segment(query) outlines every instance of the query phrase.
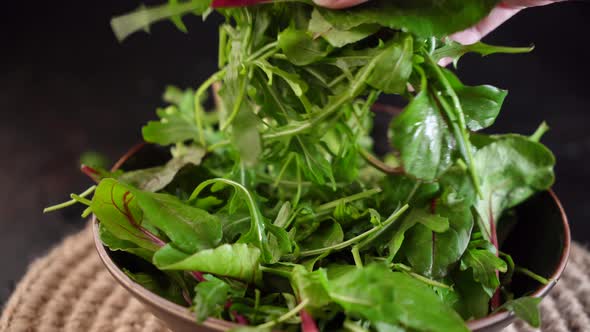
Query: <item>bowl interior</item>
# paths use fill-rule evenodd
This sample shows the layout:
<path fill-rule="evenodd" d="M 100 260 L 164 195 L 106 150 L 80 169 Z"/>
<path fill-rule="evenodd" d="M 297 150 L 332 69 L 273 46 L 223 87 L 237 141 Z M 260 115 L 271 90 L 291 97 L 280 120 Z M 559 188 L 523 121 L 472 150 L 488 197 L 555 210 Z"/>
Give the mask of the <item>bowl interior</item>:
<path fill-rule="evenodd" d="M 537 282 L 520 274 L 514 274 L 512 290 L 516 296 L 529 295 L 541 298 L 554 286 L 565 268 L 569 254 L 570 234 L 567 218 L 559 201 L 552 190 L 538 194 L 517 207 L 512 214 L 505 217 L 500 222 L 498 232 L 501 243 L 501 251 L 510 254 L 518 265 L 526 268 L 550 280 L 549 285 L 541 285 Z M 130 255 L 123 252 L 112 252 L 101 244 L 95 224 L 95 238 L 98 251 L 107 268 L 115 278 L 136 297 L 150 308 L 154 314 L 164 321 L 175 331 L 221 331 L 230 328 L 233 324 L 210 318 L 203 326 L 198 326 L 194 321 L 194 315 L 186 308 L 162 298 L 135 283 L 121 271 L 120 266 L 129 266 L 125 263 L 130 259 Z M 167 151 L 152 145 L 146 145 L 127 160 L 124 169 L 129 170 L 160 165 L 170 157 Z M 513 315 L 507 312 L 500 312 L 481 319 L 469 321 L 468 325 L 471 330 L 480 332 L 499 331 L 513 321 Z"/>

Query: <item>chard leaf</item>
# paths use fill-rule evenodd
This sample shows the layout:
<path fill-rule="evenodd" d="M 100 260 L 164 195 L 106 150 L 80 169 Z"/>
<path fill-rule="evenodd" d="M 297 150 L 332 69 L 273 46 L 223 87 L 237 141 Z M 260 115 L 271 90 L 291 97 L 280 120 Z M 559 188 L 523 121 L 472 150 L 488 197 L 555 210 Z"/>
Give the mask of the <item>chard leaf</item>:
<path fill-rule="evenodd" d="M 408 231 L 406 244 L 404 246 L 407 259 L 411 264 L 415 272 L 425 276 L 440 279 L 447 276 L 452 264 L 458 262 L 469 244 L 470 237 L 474 221 L 469 206 L 461 203 L 449 205 L 438 202 L 436 212 L 439 216 L 445 219 L 450 227 L 446 230 L 442 231 L 427 227 L 423 224 L 417 225 Z"/>
<path fill-rule="evenodd" d="M 523 136 L 510 135 L 503 137 L 499 136 L 496 141 L 480 149 L 475 155 L 475 167 L 482 181 L 481 189 L 484 197 L 476 201 L 475 207 L 479 216 L 479 226 L 487 240 L 490 239 L 491 232 L 490 227 L 491 223 L 497 223 L 503 211 L 517 205 L 539 191 L 546 190 L 553 184 L 554 178 L 553 168 L 555 161 L 553 154 L 542 144 L 534 142 Z"/>
<path fill-rule="evenodd" d="M 195 296 L 193 300 L 194 304 L 193 310 L 196 314 L 198 322 L 203 322 L 209 317 L 219 317 L 224 310 L 224 307 L 229 295 L 230 287 L 227 283 L 211 275 L 205 275 L 206 282 L 199 282 L 195 288 Z"/>
<path fill-rule="evenodd" d="M 538 328 L 541 326 L 541 316 L 540 312 L 539 305 L 543 298 L 523 297 L 521 298 L 509 301 L 503 304 L 498 310 L 505 309 L 513 312 L 519 318 L 523 320 L 533 327 Z"/>
<path fill-rule="evenodd" d="M 323 38 L 334 47 L 342 47 L 348 44 L 354 43 L 363 39 L 377 32 L 380 28 L 378 24 L 365 24 L 346 30 L 341 30 L 336 28 L 325 19 L 317 9 L 314 9 L 309 22 L 308 30 L 317 36 L 321 36 Z"/>
<path fill-rule="evenodd" d="M 214 249 L 203 250 L 192 255 L 183 260 L 177 262 L 170 265 L 162 266 L 157 266 L 163 270 L 172 270 L 195 271 L 210 273 L 215 275 L 233 278 L 247 282 L 253 282 L 259 280 L 259 266 L 261 253 L 259 249 L 243 243 L 237 243 L 235 244 L 224 244 Z"/>
<path fill-rule="evenodd" d="M 391 127 L 393 137 L 392 142 L 395 148 L 400 151 L 404 169 L 407 173 L 424 180 L 433 180 L 449 168 L 452 162 L 451 156 L 456 145 L 448 126 L 442 116 L 435 101 L 430 98 L 426 91 L 422 91 L 414 98 L 402 113 L 392 122 Z"/>
<path fill-rule="evenodd" d="M 181 16 L 191 13 L 198 15 L 203 14 L 209 7 L 211 0 L 192 0 L 184 1 L 171 0 L 166 4 L 149 7 L 142 5 L 135 11 L 130 13 L 115 17 L 111 21 L 111 26 L 115 35 L 119 41 L 122 41 L 135 32 L 142 30 L 150 32 L 150 25 L 161 20 L 170 19 L 181 31 L 186 32 L 186 28 L 181 20 Z"/>
<path fill-rule="evenodd" d="M 169 161 L 164 166 L 160 166 L 144 169 L 126 172 L 121 175 L 118 179 L 120 181 L 131 185 L 141 190 L 152 192 L 160 191 L 170 184 L 178 172 L 187 165 L 191 164 L 196 166 L 200 165 L 202 159 L 205 155 L 205 149 L 198 147 L 187 147 L 182 150 L 180 155 L 176 156 Z"/>
<path fill-rule="evenodd" d="M 401 34 L 395 40 L 385 45 L 383 50 L 371 62 L 371 66 L 375 66 L 367 79 L 367 83 L 373 87 L 386 93 L 395 94 L 400 94 L 405 92 L 407 83 L 412 71 L 413 45 L 413 38 L 408 34 Z"/>
<path fill-rule="evenodd" d="M 339 29 L 347 30 L 365 24 L 378 24 L 390 28 L 410 32 L 422 37 L 443 36 L 466 29 L 483 19 L 497 4 L 497 0 L 428 0 L 424 1 L 402 0 L 398 1 L 382 0 L 373 0 L 359 6 L 342 10 L 318 9 L 324 18 Z"/>
<path fill-rule="evenodd" d="M 113 179 L 106 178 L 102 180 L 98 185 L 95 191 L 90 207 L 102 225 L 107 230 L 118 239 L 131 242 L 141 248 L 154 252 L 161 246 L 153 240 L 145 231 L 143 227 L 146 223 L 144 220 L 144 214 L 133 194 L 127 186 L 120 183 Z"/>
<path fill-rule="evenodd" d="M 306 31 L 298 30 L 293 27 L 289 27 L 281 32 L 278 36 L 278 45 L 290 61 L 295 65 L 302 66 L 313 63 L 327 56 L 330 51 L 330 49 L 322 39 L 315 39 Z"/>
<path fill-rule="evenodd" d="M 426 285 L 403 273 L 390 271 L 384 264 L 373 264 L 362 268 L 342 269 L 335 276 L 328 272 L 329 280 L 328 284 L 329 294 L 333 301 L 343 307 L 347 314 L 358 315 L 374 324 L 402 325 L 416 330 L 450 332 L 468 330 L 460 316 L 449 307 L 442 303 L 439 297 Z"/>

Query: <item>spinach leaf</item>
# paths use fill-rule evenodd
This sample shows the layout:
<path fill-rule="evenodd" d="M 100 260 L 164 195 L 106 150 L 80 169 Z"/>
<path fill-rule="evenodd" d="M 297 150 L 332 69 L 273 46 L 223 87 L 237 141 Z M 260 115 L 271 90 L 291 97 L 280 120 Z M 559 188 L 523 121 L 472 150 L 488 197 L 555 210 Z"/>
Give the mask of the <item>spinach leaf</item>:
<path fill-rule="evenodd" d="M 198 322 L 203 322 L 209 317 L 219 317 L 225 306 L 230 290 L 230 286 L 222 280 L 210 275 L 205 275 L 206 282 L 200 282 L 195 288 L 194 307 L 193 309 L 196 314 Z"/>
<path fill-rule="evenodd" d="M 431 99 L 427 92 L 422 91 L 413 99 L 403 112 L 391 123 L 392 141 L 394 147 L 400 151 L 403 167 L 406 172 L 420 179 L 427 180 L 435 179 L 452 165 L 452 156 L 455 146 L 455 141 L 435 101 Z"/>
<path fill-rule="evenodd" d="M 509 301 L 503 304 L 498 310 L 505 309 L 512 311 L 519 318 L 523 320 L 533 327 L 538 328 L 541 326 L 541 322 L 540 315 L 539 305 L 542 299 L 540 298 L 526 297 L 521 298 Z"/>
<path fill-rule="evenodd" d="M 413 38 L 408 34 L 401 34 L 389 44 L 384 45 L 382 50 L 377 56 L 373 58 L 370 64 L 373 68 L 366 82 L 373 87 L 386 93 L 398 94 L 405 93 L 407 82 L 412 72 Z"/>

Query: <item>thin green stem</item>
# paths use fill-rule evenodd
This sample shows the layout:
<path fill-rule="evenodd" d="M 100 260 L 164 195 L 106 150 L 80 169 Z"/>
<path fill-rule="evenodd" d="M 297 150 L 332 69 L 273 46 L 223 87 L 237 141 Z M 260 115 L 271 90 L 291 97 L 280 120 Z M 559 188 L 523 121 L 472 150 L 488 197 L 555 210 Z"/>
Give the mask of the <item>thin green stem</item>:
<path fill-rule="evenodd" d="M 550 129 L 546 122 L 544 120 L 534 133 L 530 136 L 530 140 L 535 142 L 539 142 L 543 135 Z"/>
<path fill-rule="evenodd" d="M 349 246 L 359 242 L 364 239 L 370 236 L 381 229 L 387 227 L 390 223 L 394 222 L 396 218 L 392 218 L 388 223 L 384 223 L 369 230 L 361 234 L 346 241 L 327 247 L 305 251 L 300 252 L 300 257 L 312 256 L 321 254 L 327 251 L 338 251 L 343 249 Z M 398 210 L 397 217 L 401 216 L 409 207 L 407 204 Z"/>
<path fill-rule="evenodd" d="M 301 301 L 298 305 L 288 312 L 284 314 L 275 320 L 267 322 L 263 324 L 256 326 L 260 329 L 265 329 L 270 328 L 278 324 L 288 320 L 296 315 L 302 310 L 303 310 L 309 301 L 310 300 L 306 299 L 302 301 Z"/>
<path fill-rule="evenodd" d="M 354 246 L 353 246 L 352 250 L 351 250 L 355 264 L 358 268 L 362 268 L 363 266 L 363 262 L 361 257 L 360 256 L 359 247 L 360 246 L 356 245 Z"/>
<path fill-rule="evenodd" d="M 87 206 L 89 206 L 93 203 L 91 201 L 87 199 L 76 194 L 71 194 L 70 196 L 71 198 L 79 203 L 83 204 Z"/>
<path fill-rule="evenodd" d="M 286 278 L 291 278 L 291 273 L 287 271 L 279 269 L 264 266 L 260 265 L 262 266 L 259 266 L 259 270 L 262 272 L 271 274 L 279 276 Z"/>
<path fill-rule="evenodd" d="M 368 332 L 368 331 L 352 321 L 346 320 L 343 324 L 343 326 L 347 331 L 354 332 Z"/>
<path fill-rule="evenodd" d="M 453 289 L 453 287 L 437 281 L 430 279 L 412 271 L 411 267 L 401 263 L 394 263 L 396 264 L 392 264 L 392 268 L 405 273 L 418 280 L 422 282 L 431 286 L 438 287 L 438 288 Z"/>
<path fill-rule="evenodd" d="M 407 204 L 403 206 L 406 208 L 404 209 L 403 207 L 395 211 L 382 223 L 383 227 L 382 227 L 377 231 L 369 237 L 367 238 L 362 242 L 358 244 L 359 249 L 361 249 L 370 243 L 377 238 L 387 230 L 406 210 L 409 205 Z"/>
<path fill-rule="evenodd" d="M 74 205 L 79 202 L 77 201 L 79 200 L 73 199 L 69 200 L 69 201 L 55 205 L 48 207 L 43 210 L 43 213 L 46 213 L 55 211 Z M 92 193 L 96 189 L 96 185 L 94 185 L 89 188 L 77 196 L 82 198 L 86 197 Z"/>
<path fill-rule="evenodd" d="M 444 89 L 446 94 L 451 98 L 453 104 L 454 112 L 447 108 L 447 112 L 454 115 L 454 117 L 458 122 L 458 134 L 460 135 L 463 147 L 463 153 L 469 168 L 471 177 L 476 191 L 481 198 L 482 192 L 480 186 L 479 179 L 475 171 L 473 155 L 468 133 L 466 127 L 465 115 L 460 101 L 458 96 L 440 67 L 432 57 L 430 54 L 425 54 L 426 60 L 438 78 Z M 438 99 L 446 104 L 446 101 L 442 97 Z M 455 121 L 450 121 L 456 124 Z"/>
<path fill-rule="evenodd" d="M 323 211 L 333 209 L 341 204 L 363 199 L 370 197 L 383 191 L 379 188 L 374 188 L 355 194 L 335 200 L 321 205 L 317 209 L 317 211 Z"/>
<path fill-rule="evenodd" d="M 550 282 L 549 280 L 525 268 L 517 266 L 516 266 L 514 271 L 521 274 L 525 275 L 542 284 L 545 285 L 549 284 Z"/>

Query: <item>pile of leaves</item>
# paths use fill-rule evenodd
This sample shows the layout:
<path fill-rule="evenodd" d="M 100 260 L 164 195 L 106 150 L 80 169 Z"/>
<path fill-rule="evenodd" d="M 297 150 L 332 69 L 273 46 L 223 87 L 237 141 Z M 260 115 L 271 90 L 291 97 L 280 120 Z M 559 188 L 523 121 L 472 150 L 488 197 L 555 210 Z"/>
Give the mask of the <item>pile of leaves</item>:
<path fill-rule="evenodd" d="M 89 206 L 84 215 L 95 214 L 99 221 L 102 242 L 111 249 L 132 255 L 123 269 L 132 279 L 165 298 L 193 309 L 199 322 L 211 317 L 237 322 L 241 329 L 324 331 L 468 331 L 464 321 L 483 317 L 496 310 L 511 309 L 534 326 L 539 324 L 536 298 L 512 299 L 509 279 L 516 267 L 510 256 L 499 252 L 496 228 L 501 215 L 537 192 L 548 189 L 553 181 L 554 156 L 538 141 L 547 128 L 544 124 L 532 136 L 477 134 L 494 123 L 508 92 L 491 86 L 467 86 L 438 62 L 448 57 L 456 63 L 464 53 L 522 53 L 531 49 L 498 47 L 480 43 L 464 46 L 445 37 L 478 22 L 496 5 L 496 0 L 374 1 L 348 10 L 332 11 L 314 6 L 310 0 L 254 4 L 260 1 L 171 1 L 161 6 L 146 7 L 112 20 L 114 30 L 120 40 L 160 19 L 170 19 L 180 30 L 187 30 L 181 18 L 186 14 L 208 15 L 214 10 L 227 18 L 219 28 L 219 70 L 195 90 L 169 87 L 163 97 L 170 105 L 157 111 L 159 120 L 149 122 L 141 131 L 146 142 L 170 148 L 171 158 L 165 164 L 147 169 L 109 171 L 84 165 L 83 169 L 99 184 L 55 209 L 78 201 Z M 389 124 L 392 152 L 380 158 L 372 153 L 373 106 L 381 94 L 396 94 L 408 99 L 407 107 Z M 206 110 L 203 106 L 213 85 L 214 110 Z"/>

